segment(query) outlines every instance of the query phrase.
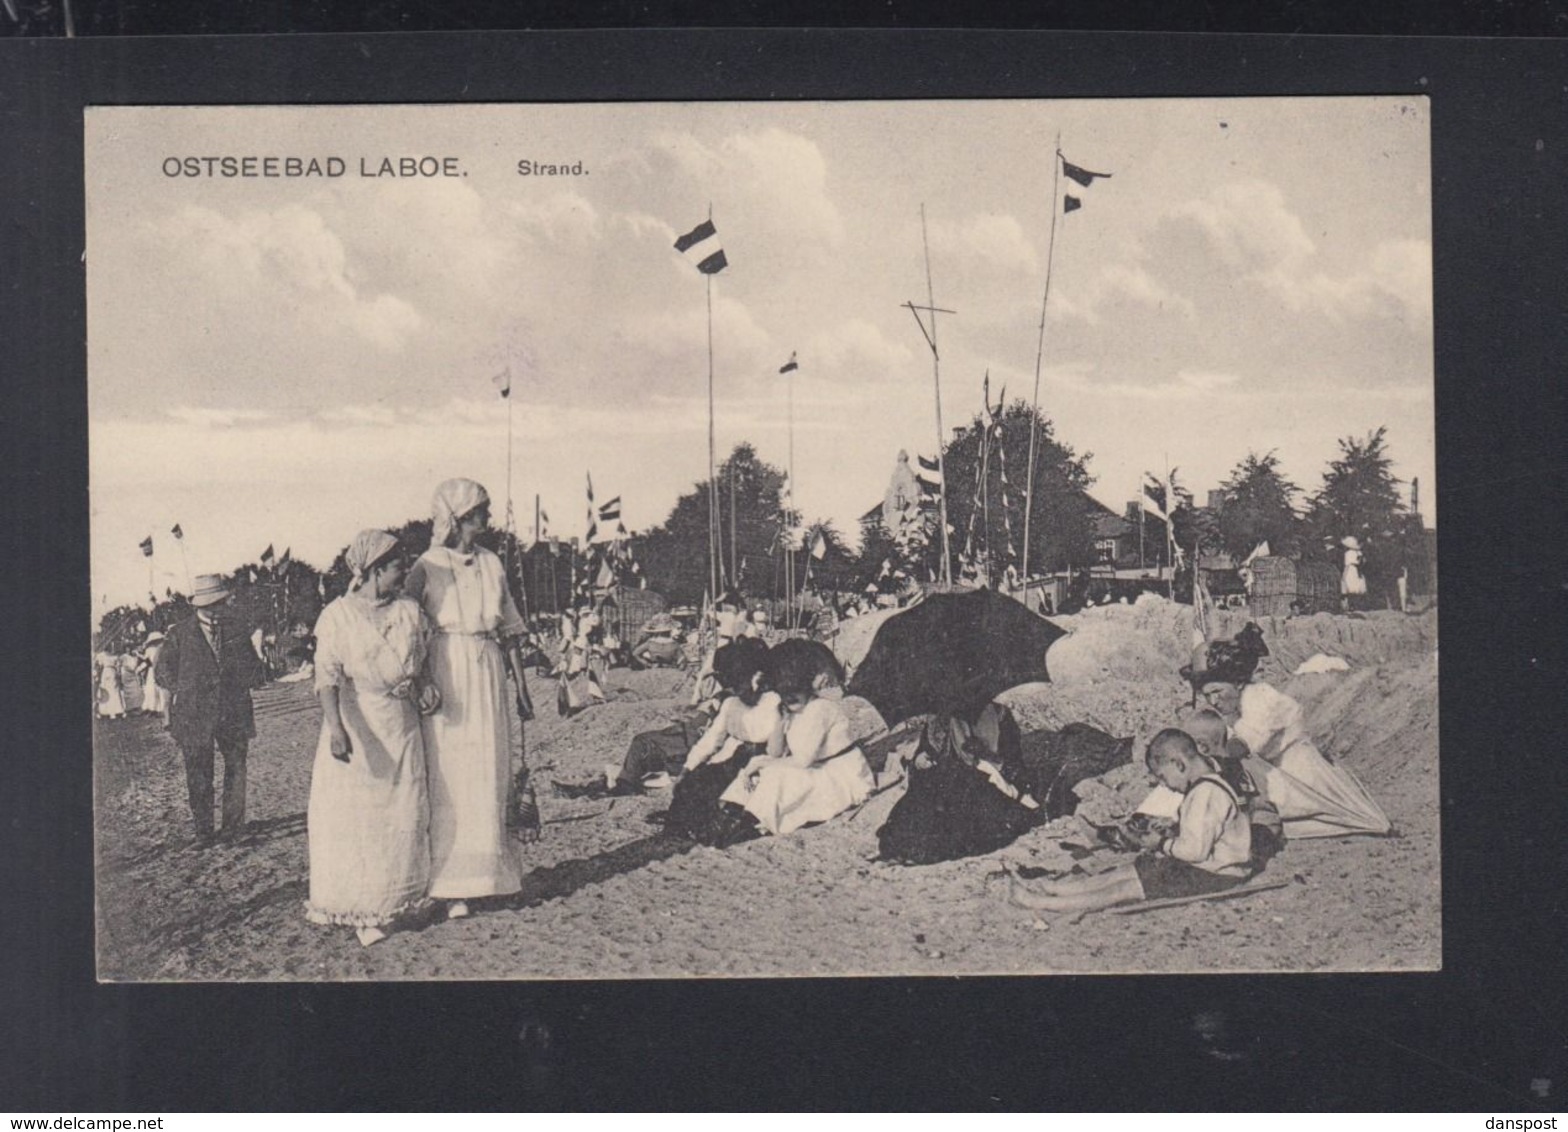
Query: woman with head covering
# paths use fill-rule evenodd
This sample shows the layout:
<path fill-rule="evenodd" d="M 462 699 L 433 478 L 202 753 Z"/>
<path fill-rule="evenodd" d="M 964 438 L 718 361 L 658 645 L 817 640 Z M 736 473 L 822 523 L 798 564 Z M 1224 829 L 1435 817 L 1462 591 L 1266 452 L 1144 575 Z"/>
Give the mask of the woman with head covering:
<path fill-rule="evenodd" d="M 516 893 L 521 887 L 520 871 L 508 829 L 508 798 L 515 798 L 517 824 L 526 841 L 539 836 L 539 812 L 523 766 L 514 785 L 511 773 L 511 713 L 514 704 L 521 721 L 533 718 L 518 640 L 527 630 L 510 594 L 500 558 L 475 542 L 489 524 L 489 498 L 483 486 L 469 479 L 451 479 L 440 484 L 434 496 L 432 544 L 410 570 L 407 592 L 421 603 L 434 628 L 427 669 L 442 698 L 441 708 L 424 719 L 424 740 L 429 767 L 432 859 L 430 896 L 447 900 L 450 919 L 468 915 L 470 898 Z M 516 684 L 508 690 L 508 667 Z"/>
<path fill-rule="evenodd" d="M 323 723 L 313 770 L 307 819 L 310 872 L 307 918 L 316 923 L 353 925 L 363 946 L 379 941 L 394 919 L 418 909 L 425 901 L 429 875 L 428 807 L 425 758 L 419 714 L 439 706 L 439 692 L 422 679 L 429 627 L 417 603 L 399 595 L 405 571 L 397 539 L 383 530 L 365 530 L 356 537 L 343 556 L 353 576 L 348 593 L 325 607 L 318 621 L 315 684 L 322 705 Z"/>
<path fill-rule="evenodd" d="M 142 712 L 161 716 L 166 726 L 168 722 L 168 700 L 166 691 L 158 685 L 154 678 L 157 657 L 166 636 L 162 632 L 154 631 L 148 635 L 142 654 L 145 662 L 145 671 L 143 677 L 143 693 Z"/>
<path fill-rule="evenodd" d="M 1387 834 L 1392 828 L 1390 820 L 1349 768 L 1328 758 L 1317 748 L 1306 729 L 1303 710 L 1299 702 L 1265 682 L 1255 680 L 1258 663 L 1269 653 L 1257 624 L 1249 622 L 1233 640 L 1210 644 L 1204 668 L 1182 671 L 1210 708 L 1228 723 L 1231 738 L 1239 741 L 1256 761 L 1266 799 L 1278 809 L 1286 839 L 1305 839 L 1362 833 Z"/>

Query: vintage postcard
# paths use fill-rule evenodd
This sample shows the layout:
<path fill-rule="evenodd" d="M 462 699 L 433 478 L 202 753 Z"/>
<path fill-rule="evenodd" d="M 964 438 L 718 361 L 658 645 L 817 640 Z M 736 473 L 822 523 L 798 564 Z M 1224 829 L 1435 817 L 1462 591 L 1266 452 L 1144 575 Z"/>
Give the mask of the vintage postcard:
<path fill-rule="evenodd" d="M 88 108 L 85 139 L 93 674 L 98 977 L 107 981 L 383 980 L 1435 970 L 1441 966 L 1431 192 L 1428 101 L 1393 97 Z"/>

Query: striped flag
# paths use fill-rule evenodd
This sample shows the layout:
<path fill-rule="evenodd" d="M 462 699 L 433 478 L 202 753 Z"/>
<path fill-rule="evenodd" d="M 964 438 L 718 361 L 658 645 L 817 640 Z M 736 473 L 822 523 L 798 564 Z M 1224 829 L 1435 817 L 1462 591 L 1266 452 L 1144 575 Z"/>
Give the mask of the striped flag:
<path fill-rule="evenodd" d="M 727 265 L 727 260 L 718 240 L 715 227 L 710 218 L 675 240 L 674 249 L 683 254 L 695 249 L 696 266 L 701 273 L 711 275 L 722 271 Z"/>
<path fill-rule="evenodd" d="M 275 555 L 273 544 L 269 544 L 260 557 L 261 564 L 266 565 L 274 561 Z"/>
<path fill-rule="evenodd" d="M 497 388 L 501 397 L 504 399 L 509 397 L 511 386 L 511 376 L 509 367 L 501 373 L 492 377 L 491 381 Z"/>
<path fill-rule="evenodd" d="M 179 524 L 175 524 L 171 529 L 172 536 L 177 540 L 183 540 L 183 532 L 181 527 Z"/>
<path fill-rule="evenodd" d="M 597 525 L 597 512 L 594 499 L 594 491 L 590 473 L 586 473 L 587 507 L 587 532 L 586 541 L 590 544 L 596 541 L 598 532 Z"/>
<path fill-rule="evenodd" d="M 148 557 L 152 557 L 154 552 L 152 538 L 150 535 L 138 544 L 144 556 Z"/>
<path fill-rule="evenodd" d="M 781 375 L 798 370 L 797 353 L 792 351 L 789 360 L 778 370 Z"/>
<path fill-rule="evenodd" d="M 620 496 L 617 496 L 598 507 L 598 520 L 602 523 L 609 523 L 620 520 L 622 500 Z"/>

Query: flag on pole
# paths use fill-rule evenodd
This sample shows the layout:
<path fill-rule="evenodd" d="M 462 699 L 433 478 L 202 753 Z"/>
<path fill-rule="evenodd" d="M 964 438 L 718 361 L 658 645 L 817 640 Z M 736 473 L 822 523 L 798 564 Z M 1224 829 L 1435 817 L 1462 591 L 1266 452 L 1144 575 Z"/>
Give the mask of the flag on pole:
<path fill-rule="evenodd" d="M 283 553 L 276 563 L 276 569 L 283 570 L 291 563 L 291 547 L 288 547 Z"/>
<path fill-rule="evenodd" d="M 820 529 L 816 533 L 811 548 L 811 557 L 820 561 L 824 559 L 827 551 L 827 546 L 824 534 Z"/>
<path fill-rule="evenodd" d="M 617 496 L 598 507 L 598 519 L 602 524 L 620 520 L 622 502 L 621 497 Z"/>
<path fill-rule="evenodd" d="M 796 352 L 792 351 L 791 355 L 788 361 L 780 368 L 779 372 L 781 375 L 798 370 L 798 365 Z"/>
<path fill-rule="evenodd" d="M 148 557 L 152 557 L 154 552 L 152 538 L 150 535 L 138 544 L 144 556 Z"/>
<path fill-rule="evenodd" d="M 183 532 L 181 527 L 179 524 L 175 524 L 171 529 L 172 536 L 177 540 L 183 540 Z"/>
<path fill-rule="evenodd" d="M 594 500 L 594 492 L 590 473 L 586 473 L 587 509 L 587 531 L 586 540 L 590 545 L 597 540 L 597 512 Z"/>
<path fill-rule="evenodd" d="M 1063 175 L 1086 188 L 1091 186 L 1093 181 L 1098 178 L 1110 179 L 1111 174 L 1094 172 L 1084 169 L 1069 162 L 1062 158 L 1063 170 Z"/>
<path fill-rule="evenodd" d="M 727 260 L 718 240 L 715 227 L 710 219 L 703 222 L 677 239 L 674 246 L 678 252 L 685 254 L 692 249 L 696 249 L 696 267 L 704 274 L 717 274 L 727 266 Z"/>
<path fill-rule="evenodd" d="M 504 399 L 509 397 L 511 386 L 511 376 L 509 367 L 503 372 L 492 377 L 491 381 L 497 388 L 501 397 Z"/>
<path fill-rule="evenodd" d="M 260 557 L 261 564 L 266 565 L 273 562 L 275 557 L 274 546 L 269 544 Z"/>
<path fill-rule="evenodd" d="M 248 578 L 250 584 L 255 585 L 258 581 L 258 577 L 257 573 L 254 569 L 250 569 L 248 573 L 249 577 Z"/>
<path fill-rule="evenodd" d="M 1144 510 L 1154 515 L 1162 521 L 1169 521 L 1167 485 L 1152 473 L 1145 472 L 1142 505 Z"/>
<path fill-rule="evenodd" d="M 1092 172 L 1068 162 L 1058 151 L 1058 156 L 1062 162 L 1062 173 L 1069 179 L 1086 188 L 1090 187 L 1096 178 L 1109 178 L 1111 174 Z M 1082 208 L 1082 198 L 1070 194 L 1064 194 L 1063 214 L 1070 213 Z"/>

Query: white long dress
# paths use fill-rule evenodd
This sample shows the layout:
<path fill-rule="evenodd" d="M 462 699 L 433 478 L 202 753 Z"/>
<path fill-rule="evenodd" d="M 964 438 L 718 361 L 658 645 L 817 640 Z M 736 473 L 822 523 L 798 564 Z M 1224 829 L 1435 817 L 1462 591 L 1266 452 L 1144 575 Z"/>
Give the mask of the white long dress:
<path fill-rule="evenodd" d="M 1279 810 L 1286 839 L 1318 838 L 1360 833 L 1385 834 L 1392 828 L 1388 817 L 1346 765 L 1329 761 L 1316 747 L 1307 732 L 1300 703 L 1266 683 L 1250 683 L 1242 689 L 1239 716 L 1231 731 L 1270 767 L 1262 785 L 1269 801 Z"/>
<path fill-rule="evenodd" d="M 874 788 L 875 780 L 862 752 L 852 741 L 848 719 L 839 703 L 820 697 L 809 702 L 798 712 L 784 712 L 783 723 L 789 759 L 763 758 L 752 763 L 762 768 L 748 791 L 749 776 L 744 770 L 720 800 L 742 804 L 767 834 L 786 834 L 813 823 L 826 821 L 865 800 Z"/>
<path fill-rule="evenodd" d="M 410 697 L 409 681 L 424 664 L 429 629 L 417 603 L 400 597 L 380 606 L 352 594 L 331 602 L 318 619 L 315 688 L 338 688 L 340 713 L 352 747 L 347 764 L 331 756 L 329 731 L 324 719 L 314 762 L 307 816 L 310 886 L 306 915 L 312 922 L 374 927 L 422 905 L 429 879 L 428 796 L 423 742 L 417 709 Z"/>
<path fill-rule="evenodd" d="M 98 715 L 103 718 L 122 718 L 126 713 L 118 656 L 102 652 L 95 659 L 99 666 L 98 695 Z"/>
<path fill-rule="evenodd" d="M 1362 552 L 1356 549 L 1347 548 L 1344 553 L 1344 561 L 1341 582 L 1341 592 L 1345 595 L 1358 596 L 1367 594 L 1366 582 L 1361 570 Z"/>
<path fill-rule="evenodd" d="M 506 826 L 506 805 L 510 787 L 511 703 L 500 637 L 520 635 L 526 627 L 506 589 L 501 559 L 480 547 L 466 554 L 440 546 L 430 548 L 411 568 L 404 592 L 419 601 L 434 629 L 429 651 L 428 673 L 443 698 L 440 710 L 422 720 L 430 788 L 431 897 L 457 899 L 514 893 L 521 888 L 520 868 Z"/>
<path fill-rule="evenodd" d="M 160 641 L 145 647 L 144 654 L 148 666 L 142 682 L 143 697 L 142 708 L 145 713 L 164 715 L 167 711 L 167 694 L 163 688 L 157 684 L 154 678 L 157 656 L 162 647 Z"/>

